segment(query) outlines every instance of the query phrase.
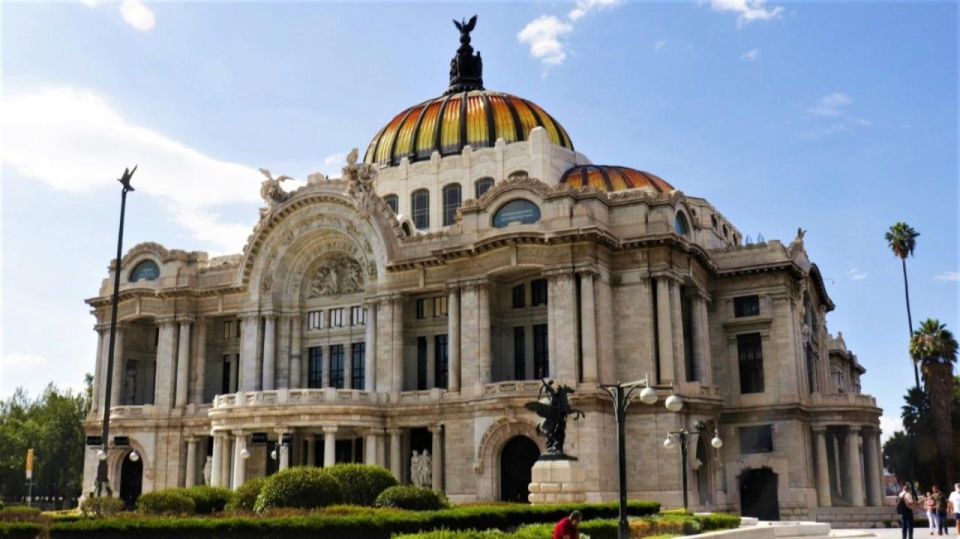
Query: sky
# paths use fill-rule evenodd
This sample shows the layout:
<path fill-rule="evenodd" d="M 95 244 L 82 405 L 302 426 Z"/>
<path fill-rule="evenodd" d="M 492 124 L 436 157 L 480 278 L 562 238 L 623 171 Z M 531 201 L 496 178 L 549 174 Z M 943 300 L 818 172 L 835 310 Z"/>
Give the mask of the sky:
<path fill-rule="evenodd" d="M 260 167 L 303 180 L 314 171 L 337 175 L 350 148 L 364 149 L 379 129 L 405 108 L 446 90 L 449 61 L 459 43 L 451 19 L 479 15 L 472 45 L 483 54 L 485 87 L 532 99 L 563 124 L 577 148 L 596 163 L 629 166 L 657 174 L 687 194 L 708 199 L 748 237 L 790 241 L 803 226 L 808 253 L 821 270 L 837 309 L 828 316 L 829 331 L 839 332 L 867 370 L 862 387 L 883 406 L 885 435 L 897 426 L 902 395 L 913 380 L 900 264 L 882 237 L 892 223 L 905 220 L 922 234 L 908 266 L 914 322 L 933 317 L 960 333 L 958 246 L 958 10 L 956 2 L 832 2 L 796 3 L 756 0 L 710 0 L 650 3 L 585 0 L 574 2 L 462 3 L 105 2 L 85 1 L 50 3 L 2 3 L 0 17 L 0 399 L 22 386 L 34 395 L 51 381 L 62 387 L 82 388 L 84 372 L 93 372 L 96 338 L 86 299 L 96 295 L 115 251 L 120 189 L 116 181 L 126 167 L 140 164 L 128 200 L 124 250 L 144 241 L 217 255 L 239 253 L 258 216 Z"/>

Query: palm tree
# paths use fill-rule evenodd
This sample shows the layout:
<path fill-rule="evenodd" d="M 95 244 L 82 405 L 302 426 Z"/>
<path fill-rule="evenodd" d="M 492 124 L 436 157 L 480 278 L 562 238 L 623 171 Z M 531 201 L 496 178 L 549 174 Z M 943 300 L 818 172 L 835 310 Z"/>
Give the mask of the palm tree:
<path fill-rule="evenodd" d="M 946 477 L 948 484 L 952 484 L 954 475 L 952 458 L 953 448 L 952 409 L 952 397 L 954 380 L 953 365 L 957 360 L 958 342 L 951 332 L 936 319 L 928 319 L 923 321 L 911 339 L 910 352 L 913 359 L 920 364 L 933 418 L 935 437 L 940 462 L 941 478 Z"/>
<path fill-rule="evenodd" d="M 890 248 L 895 255 L 901 259 L 903 273 L 908 321 L 909 331 L 909 335 L 913 336 L 912 316 L 910 308 L 909 293 L 906 264 L 906 258 L 913 255 L 916 244 L 916 239 L 920 234 L 904 222 L 897 222 L 885 233 L 885 238 Z M 916 362 L 914 362 L 915 381 L 916 387 L 920 388 L 920 381 L 918 369 Z"/>

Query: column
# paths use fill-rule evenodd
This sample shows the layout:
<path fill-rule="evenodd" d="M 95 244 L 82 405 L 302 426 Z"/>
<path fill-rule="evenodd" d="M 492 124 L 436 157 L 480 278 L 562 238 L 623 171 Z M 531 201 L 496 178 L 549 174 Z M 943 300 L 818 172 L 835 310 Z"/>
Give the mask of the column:
<path fill-rule="evenodd" d="M 283 438 L 286 431 L 282 429 L 276 431 L 278 435 L 278 440 L 279 442 L 277 448 L 278 454 L 279 470 L 284 470 L 289 468 L 290 460 L 290 449 L 289 445 L 283 443 Z"/>
<path fill-rule="evenodd" d="M 300 388 L 304 385 L 302 379 L 302 340 L 303 322 L 301 316 L 293 316 L 291 319 L 291 326 L 292 333 L 291 340 L 290 363 L 290 388 Z"/>
<path fill-rule="evenodd" d="M 851 502 L 853 506 L 865 506 L 864 493 L 864 487 L 863 466 L 861 458 L 860 428 L 852 425 L 848 430 L 848 438 L 847 442 L 848 456 L 848 468 L 850 476 L 851 496 Z"/>
<path fill-rule="evenodd" d="M 264 317 L 263 367 L 262 384 L 262 390 L 267 391 L 275 389 L 276 355 L 276 315 L 269 314 Z"/>
<path fill-rule="evenodd" d="M 259 317 L 255 314 L 247 314 L 241 315 L 241 334 L 239 376 L 238 391 L 258 391 L 257 368 L 257 356 L 259 336 Z"/>
<path fill-rule="evenodd" d="M 377 465 L 377 444 L 376 433 L 374 429 L 369 429 L 364 434 L 364 463 L 368 465 Z"/>
<path fill-rule="evenodd" d="M 278 318 L 276 354 L 275 366 L 274 389 L 290 388 L 290 366 L 291 316 L 285 315 Z"/>
<path fill-rule="evenodd" d="M 453 286 L 449 288 L 448 297 L 448 391 L 459 391 L 461 386 L 460 363 L 460 312 L 459 287 Z"/>
<path fill-rule="evenodd" d="M 827 454 L 826 437 L 826 427 L 822 426 L 814 426 L 812 430 L 815 438 L 816 462 L 816 486 L 818 498 L 818 505 L 821 507 L 830 507 L 832 504 L 832 499 L 830 485 L 829 466 Z"/>
<path fill-rule="evenodd" d="M 246 446 L 246 435 L 241 431 L 236 431 L 235 436 L 234 449 L 233 453 L 234 459 L 233 477 L 232 488 L 235 490 L 245 483 L 245 473 L 246 459 L 244 459 L 242 454 Z"/>
<path fill-rule="evenodd" d="M 337 426 L 324 426 L 322 430 L 324 434 L 324 456 L 323 467 L 329 467 L 335 465 L 335 459 L 336 455 L 335 450 Z"/>
<path fill-rule="evenodd" d="M 221 445 L 222 458 L 221 459 L 221 483 L 219 486 L 226 488 L 231 488 L 231 475 L 233 463 L 233 453 L 234 445 L 232 437 L 229 433 L 223 433 L 223 441 Z"/>
<path fill-rule="evenodd" d="M 432 472 L 432 483 L 431 488 L 435 490 L 443 490 L 443 446 L 442 442 L 443 434 L 443 428 L 440 424 L 429 427 L 432 437 L 432 448 L 431 452 Z"/>
<path fill-rule="evenodd" d="M 189 435 L 186 439 L 187 448 L 186 449 L 186 463 L 185 486 L 187 488 L 193 487 L 196 483 L 197 465 L 197 439 Z"/>
<path fill-rule="evenodd" d="M 92 394 L 91 412 L 96 413 L 98 412 L 102 400 L 100 396 L 104 384 L 103 373 L 105 370 L 103 358 L 104 358 L 104 350 L 106 346 L 105 341 L 104 332 L 99 324 L 93 327 L 97 333 L 97 349 L 95 363 L 95 370 L 93 382 L 93 386 L 94 390 Z"/>
<path fill-rule="evenodd" d="M 404 301 L 402 297 L 398 297 L 391 300 L 392 312 L 392 378 L 393 376 L 391 391 L 396 392 L 404 391 L 404 358 L 403 311 Z"/>
<path fill-rule="evenodd" d="M 866 469 L 867 477 L 865 483 L 868 494 L 868 506 L 883 506 L 883 493 L 882 486 L 880 482 L 880 466 L 877 457 L 877 449 L 878 437 L 871 432 L 864 432 L 864 449 L 863 454 L 867 464 Z"/>
<path fill-rule="evenodd" d="M 118 323 L 115 332 L 114 359 L 112 372 L 111 401 L 111 407 L 124 405 L 123 398 L 123 384 L 125 376 L 125 366 L 123 346 L 123 325 Z M 106 365 L 109 358 L 109 350 L 107 350 L 107 354 L 104 365 Z M 107 340 L 107 346 L 109 349 L 109 331 L 108 329 Z M 157 367 L 159 371 L 159 367 L 159 349 Z M 163 336 L 161 331 L 161 338 Z"/>
<path fill-rule="evenodd" d="M 681 311 L 682 307 L 681 288 L 680 283 L 675 281 L 671 285 L 671 309 L 673 328 L 673 341 L 675 364 L 675 374 L 677 382 L 685 382 L 690 379 L 690 375 L 687 371 L 682 315 Z"/>
<path fill-rule="evenodd" d="M 490 313 L 490 303 L 489 299 L 490 289 L 489 283 L 485 282 L 478 285 L 478 303 L 477 350 L 478 354 L 477 358 L 479 370 L 479 382 L 481 386 L 491 383 L 492 377 L 491 336 Z"/>
<path fill-rule="evenodd" d="M 185 319 L 180 321 L 180 327 L 178 343 L 177 364 L 177 370 L 175 394 L 175 407 L 181 407 L 186 406 L 189 394 L 188 390 L 190 369 L 190 344 L 191 320 Z"/>
<path fill-rule="evenodd" d="M 155 394 L 155 405 L 162 409 L 169 409 L 174 403 L 174 391 L 175 387 L 177 350 L 176 345 L 176 323 L 171 319 L 160 321 L 159 334 L 159 340 L 157 348 Z"/>
<path fill-rule="evenodd" d="M 840 442 L 839 435 L 835 431 L 832 437 L 832 448 L 834 456 L 836 485 L 837 491 L 840 496 L 843 496 L 845 479 L 842 475 L 844 468 L 841 462 Z"/>
<path fill-rule="evenodd" d="M 469 358 L 466 364 L 461 359 L 460 380 L 462 391 L 472 392 L 478 388 L 480 383 L 476 363 L 479 356 L 478 347 L 478 288 L 475 283 L 467 283 L 462 289 L 460 301 L 460 323 L 461 327 L 460 340 L 460 358 Z"/>
<path fill-rule="evenodd" d="M 212 455 L 213 461 L 211 467 L 211 486 L 218 487 L 222 486 L 222 461 L 223 457 L 222 453 L 223 437 L 220 433 L 213 433 L 213 444 Z"/>
<path fill-rule="evenodd" d="M 364 382 L 364 391 L 375 391 L 377 347 L 377 301 L 370 301 L 366 303 L 367 313 L 365 332 Z"/>
<path fill-rule="evenodd" d="M 192 402 L 197 405 L 203 404 L 205 400 L 206 368 L 206 344 L 207 338 L 208 320 L 204 318 L 198 318 L 196 322 L 196 348 L 193 355 L 194 371 Z"/>
<path fill-rule="evenodd" d="M 590 270 L 580 273 L 580 307 L 582 363 L 583 367 L 582 382 L 596 383 L 598 379 L 597 348 L 596 335 L 596 314 L 594 290 L 594 274 Z"/>
<path fill-rule="evenodd" d="M 579 378 L 578 357 L 579 344 L 577 328 L 577 311 L 575 281 L 574 274 L 567 270 L 559 270 L 549 275 L 548 288 L 548 317 L 549 321 L 548 334 L 548 349 L 550 364 L 550 375 L 560 382 L 575 385 Z"/>
<path fill-rule="evenodd" d="M 882 455 L 881 432 L 878 428 L 874 437 L 875 456 L 877 465 L 876 472 L 871 480 L 875 482 L 877 492 L 879 493 L 881 504 L 882 505 L 885 499 L 883 470 L 884 472 Z"/>
<path fill-rule="evenodd" d="M 665 277 L 656 277 L 657 293 L 657 303 L 656 322 L 658 339 L 659 361 L 659 383 L 671 383 L 675 379 L 674 370 L 674 358 L 671 301 L 671 293 L 672 279 Z"/>
<path fill-rule="evenodd" d="M 343 370 L 343 388 L 348 390 L 352 389 L 353 344 L 354 344 L 352 334 L 348 343 L 344 343 Z"/>
<path fill-rule="evenodd" d="M 397 428 L 388 429 L 390 440 L 390 470 L 398 481 L 402 482 L 401 447 L 401 430 Z"/>
<path fill-rule="evenodd" d="M 700 377 L 698 378 L 703 385 L 713 385 L 712 360 L 710 351 L 709 320 L 707 308 L 707 297 L 701 292 L 694 299 L 693 311 L 694 321 L 694 351 L 696 362 L 700 369 Z"/>
<path fill-rule="evenodd" d="M 305 465 L 312 467 L 316 466 L 316 438 L 313 433 L 306 434 L 307 446 L 306 462 Z"/>

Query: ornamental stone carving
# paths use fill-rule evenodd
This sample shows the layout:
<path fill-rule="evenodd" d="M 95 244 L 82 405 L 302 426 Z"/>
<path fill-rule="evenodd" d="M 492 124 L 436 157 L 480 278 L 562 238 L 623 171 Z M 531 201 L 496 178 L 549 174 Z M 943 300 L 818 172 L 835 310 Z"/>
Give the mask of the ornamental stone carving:
<path fill-rule="evenodd" d="M 336 254 L 323 261 L 315 271 L 311 287 L 310 298 L 351 293 L 361 291 L 364 280 L 362 267 L 354 258 L 341 254 Z"/>
<path fill-rule="evenodd" d="M 358 212 L 363 217 L 367 217 L 370 212 L 374 190 L 373 185 L 377 175 L 377 169 L 372 165 L 364 163 L 358 165 L 358 148 L 353 148 L 347 157 L 347 164 L 342 170 L 342 180 L 348 182 L 348 194 L 354 198 Z"/>
<path fill-rule="evenodd" d="M 280 186 L 281 182 L 293 179 L 285 174 L 275 179 L 269 170 L 262 168 L 258 170 L 268 179 L 261 183 L 260 195 L 270 208 L 285 201 L 289 198 L 290 194 L 284 191 Z"/>

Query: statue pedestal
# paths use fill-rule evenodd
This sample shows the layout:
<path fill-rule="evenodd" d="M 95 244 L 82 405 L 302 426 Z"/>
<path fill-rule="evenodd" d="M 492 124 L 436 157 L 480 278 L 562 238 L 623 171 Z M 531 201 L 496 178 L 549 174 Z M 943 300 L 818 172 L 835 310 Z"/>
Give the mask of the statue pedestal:
<path fill-rule="evenodd" d="M 534 505 L 569 503 L 579 503 L 585 501 L 585 486 L 582 467 L 577 460 L 538 460 L 532 468 L 529 499 L 530 503 Z"/>

